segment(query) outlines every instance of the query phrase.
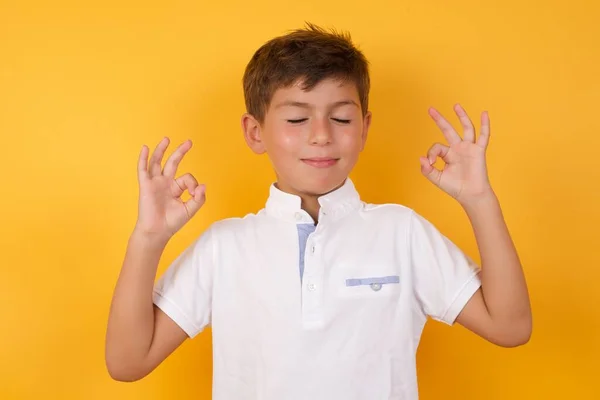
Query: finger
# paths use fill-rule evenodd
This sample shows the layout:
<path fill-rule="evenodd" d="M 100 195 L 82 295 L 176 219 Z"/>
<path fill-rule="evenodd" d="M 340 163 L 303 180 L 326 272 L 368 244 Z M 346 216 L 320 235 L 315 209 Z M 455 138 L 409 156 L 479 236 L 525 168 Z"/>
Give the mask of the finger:
<path fill-rule="evenodd" d="M 178 147 L 171 155 L 168 159 L 163 170 L 163 174 L 168 177 L 172 178 L 175 176 L 178 166 L 185 154 L 189 151 L 192 146 L 192 141 L 188 140 L 178 146 Z"/>
<path fill-rule="evenodd" d="M 176 191 L 178 188 L 178 193 L 176 193 L 176 196 L 180 196 L 187 190 L 191 196 L 194 196 L 194 192 L 198 185 L 196 178 L 190 173 L 187 173 L 175 179 L 176 187 Z"/>
<path fill-rule="evenodd" d="M 149 173 L 150 177 L 158 176 L 161 175 L 162 169 L 161 165 L 164 154 L 169 144 L 169 139 L 165 136 L 159 143 L 155 149 L 150 159 L 149 166 Z"/>
<path fill-rule="evenodd" d="M 444 136 L 449 144 L 452 145 L 459 143 L 462 139 L 456 132 L 452 126 L 437 110 L 430 106 L 429 110 L 429 114 L 436 123 L 436 124 L 440 129 L 444 135 Z"/>
<path fill-rule="evenodd" d="M 465 110 L 464 110 L 460 104 L 456 104 L 454 108 L 455 112 L 459 118 L 463 128 L 463 139 L 470 142 L 475 142 L 475 129 L 472 122 L 469 117 Z"/>
<path fill-rule="evenodd" d="M 442 158 L 445 162 L 448 162 L 447 157 L 447 155 L 450 149 L 449 146 L 441 144 L 442 143 L 435 143 L 435 144 L 431 146 L 427 153 L 427 158 L 430 164 L 434 164 L 437 158 L 438 157 Z"/>
<path fill-rule="evenodd" d="M 191 217 L 196 214 L 199 209 L 203 206 L 206 200 L 206 188 L 203 184 L 198 186 L 194 191 L 194 195 L 187 201 L 184 204 L 187 210 L 189 216 Z"/>
<path fill-rule="evenodd" d="M 432 166 L 429 161 L 427 157 L 420 157 L 421 169 L 422 174 L 430 181 L 438 186 L 441 179 L 442 171 Z"/>
<path fill-rule="evenodd" d="M 489 143 L 490 133 L 490 121 L 488 112 L 484 111 L 481 116 L 481 129 L 479 137 L 476 143 L 482 148 L 486 149 Z"/>
<path fill-rule="evenodd" d="M 148 175 L 147 167 L 149 150 L 147 146 L 143 145 L 139 155 L 138 162 L 138 169 L 137 167 L 138 175 L 138 179 L 140 182 L 145 179 L 147 179 Z"/>

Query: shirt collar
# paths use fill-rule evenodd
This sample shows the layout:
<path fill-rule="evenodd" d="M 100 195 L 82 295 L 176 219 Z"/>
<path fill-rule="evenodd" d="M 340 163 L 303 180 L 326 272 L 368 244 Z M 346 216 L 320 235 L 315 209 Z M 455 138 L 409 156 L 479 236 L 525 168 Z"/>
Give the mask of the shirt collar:
<path fill-rule="evenodd" d="M 362 203 L 353 183 L 350 178 L 347 178 L 342 186 L 335 190 L 318 198 L 318 201 L 321 207 L 319 215 L 333 218 L 338 218 L 343 216 L 354 210 L 359 209 Z M 301 208 L 301 198 L 296 195 L 281 191 L 273 183 L 270 187 L 270 194 L 266 204 L 265 210 L 267 214 L 288 221 L 298 223 L 307 223 L 314 222 L 308 213 Z"/>

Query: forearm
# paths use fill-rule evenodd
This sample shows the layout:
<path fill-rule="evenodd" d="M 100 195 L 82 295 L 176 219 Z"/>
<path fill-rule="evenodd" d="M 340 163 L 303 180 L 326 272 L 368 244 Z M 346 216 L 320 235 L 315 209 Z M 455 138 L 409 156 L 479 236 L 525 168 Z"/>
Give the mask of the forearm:
<path fill-rule="evenodd" d="M 517 325 L 529 330 L 531 325 L 531 312 L 527 287 L 521 264 L 516 250 L 503 217 L 499 202 L 494 193 L 490 192 L 489 194 L 467 205 L 463 205 L 471 222 L 474 231 L 480 254 L 482 266 L 481 276 L 483 297 L 490 316 L 494 321 L 502 325 Z"/>
<path fill-rule="evenodd" d="M 147 356 L 152 340 L 154 329 L 154 316 L 152 295 L 157 268 L 166 243 L 161 240 L 156 240 L 135 231 L 129 240 L 124 262 L 115 289 L 108 321 L 106 344 L 106 361 L 110 368 L 125 368 L 129 365 L 134 365 L 142 360 Z"/>

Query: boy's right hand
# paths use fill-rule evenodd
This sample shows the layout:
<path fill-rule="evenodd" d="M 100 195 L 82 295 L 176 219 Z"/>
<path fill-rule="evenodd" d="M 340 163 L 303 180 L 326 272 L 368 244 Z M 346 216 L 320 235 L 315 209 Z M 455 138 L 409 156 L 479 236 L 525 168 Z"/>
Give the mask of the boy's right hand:
<path fill-rule="evenodd" d="M 205 202 L 205 186 L 199 184 L 192 174 L 187 173 L 175 178 L 176 172 L 179 164 L 186 153 L 191 148 L 192 144 L 189 140 L 181 144 L 171 155 L 167 160 L 163 169 L 161 165 L 164 154 L 169 144 L 169 138 L 163 138 L 157 146 L 148 162 L 149 148 L 144 145 L 140 153 L 138 164 L 139 200 L 138 220 L 134 231 L 166 243 L 181 227 L 190 220 Z M 186 203 L 180 198 L 186 189 L 192 197 Z"/>

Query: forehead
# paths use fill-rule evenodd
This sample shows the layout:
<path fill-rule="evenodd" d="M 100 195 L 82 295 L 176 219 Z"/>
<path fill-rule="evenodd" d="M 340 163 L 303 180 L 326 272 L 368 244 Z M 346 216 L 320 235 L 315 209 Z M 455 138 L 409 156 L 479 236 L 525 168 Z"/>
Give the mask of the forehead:
<path fill-rule="evenodd" d="M 272 97 L 269 108 L 271 110 L 279 108 L 283 105 L 295 102 L 302 103 L 307 103 L 317 108 L 322 107 L 326 107 L 332 104 L 347 101 L 351 101 L 360 105 L 358 91 L 353 81 L 328 78 L 321 81 L 309 90 L 303 90 L 303 80 L 297 80 L 292 86 L 279 88 L 275 91 Z"/>

